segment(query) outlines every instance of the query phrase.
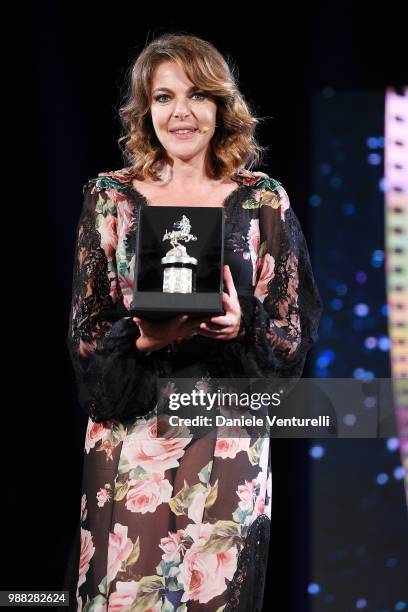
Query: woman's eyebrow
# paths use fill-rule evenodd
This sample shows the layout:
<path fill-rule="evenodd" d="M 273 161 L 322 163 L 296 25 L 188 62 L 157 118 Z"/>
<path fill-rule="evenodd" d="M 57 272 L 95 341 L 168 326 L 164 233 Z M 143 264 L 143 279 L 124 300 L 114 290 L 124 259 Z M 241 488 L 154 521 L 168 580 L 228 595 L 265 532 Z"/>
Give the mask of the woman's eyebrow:
<path fill-rule="evenodd" d="M 166 87 L 157 87 L 159 88 L 155 88 L 152 92 L 153 94 L 158 91 L 167 91 L 171 93 L 173 93 L 172 90 Z M 197 86 L 191 86 L 187 91 L 189 92 L 199 88 L 195 87 Z"/>

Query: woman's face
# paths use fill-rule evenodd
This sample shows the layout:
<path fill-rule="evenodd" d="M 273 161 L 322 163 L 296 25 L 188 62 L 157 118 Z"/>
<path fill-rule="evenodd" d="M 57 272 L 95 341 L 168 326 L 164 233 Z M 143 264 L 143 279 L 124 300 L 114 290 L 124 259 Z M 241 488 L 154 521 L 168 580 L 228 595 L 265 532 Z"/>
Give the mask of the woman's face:
<path fill-rule="evenodd" d="M 204 156 L 215 130 L 217 106 L 214 98 L 195 87 L 178 64 L 172 61 L 165 61 L 156 68 L 153 76 L 151 94 L 151 116 L 156 135 L 170 158 L 178 158 L 186 161 L 197 156 Z M 195 132 L 186 134 L 177 135 L 174 130 L 182 127 L 191 128 Z"/>

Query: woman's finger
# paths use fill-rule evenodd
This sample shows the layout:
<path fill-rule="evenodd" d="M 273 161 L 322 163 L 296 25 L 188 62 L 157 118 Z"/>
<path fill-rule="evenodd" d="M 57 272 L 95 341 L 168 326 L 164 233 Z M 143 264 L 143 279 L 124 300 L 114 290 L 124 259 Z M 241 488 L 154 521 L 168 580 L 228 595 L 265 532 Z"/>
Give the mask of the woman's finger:
<path fill-rule="evenodd" d="M 225 333 L 225 328 L 226 326 L 213 325 L 210 323 L 202 323 L 200 326 L 200 330 L 209 331 L 211 331 L 217 334 L 224 333 Z"/>
<path fill-rule="evenodd" d="M 233 297 L 229 296 L 224 290 L 222 293 L 222 302 L 224 307 L 227 306 L 227 309 L 231 309 L 232 306 L 234 302 L 233 301 Z"/>
<path fill-rule="evenodd" d="M 146 329 L 148 325 L 148 321 L 139 317 L 134 317 L 134 319 L 133 319 L 141 332 L 144 332 Z"/>
<path fill-rule="evenodd" d="M 231 297 L 233 297 L 237 295 L 232 275 L 230 269 L 228 265 L 224 265 L 224 280 L 228 295 Z"/>
<path fill-rule="evenodd" d="M 228 314 L 224 315 L 216 316 L 210 319 L 209 323 L 211 324 L 215 324 L 221 326 L 225 326 L 229 324 L 230 320 Z"/>

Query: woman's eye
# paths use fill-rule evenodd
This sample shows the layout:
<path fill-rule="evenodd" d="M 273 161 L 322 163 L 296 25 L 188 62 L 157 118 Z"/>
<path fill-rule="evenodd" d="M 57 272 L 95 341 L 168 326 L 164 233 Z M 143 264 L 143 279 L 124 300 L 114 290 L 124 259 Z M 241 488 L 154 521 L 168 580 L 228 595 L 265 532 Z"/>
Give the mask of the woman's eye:
<path fill-rule="evenodd" d="M 202 92 L 196 92 L 192 95 L 195 96 L 202 96 L 204 99 L 206 96 L 206 94 Z"/>
<path fill-rule="evenodd" d="M 167 98 L 170 96 L 167 94 L 160 94 L 155 97 L 155 99 L 156 101 L 161 102 L 163 98 Z M 206 94 L 202 92 L 195 92 L 191 95 L 194 97 L 195 96 L 201 96 L 202 99 L 206 98 Z"/>
<path fill-rule="evenodd" d="M 168 95 L 166 94 L 161 94 L 155 97 L 156 102 L 157 101 L 161 101 L 159 100 L 164 97 L 168 97 Z"/>

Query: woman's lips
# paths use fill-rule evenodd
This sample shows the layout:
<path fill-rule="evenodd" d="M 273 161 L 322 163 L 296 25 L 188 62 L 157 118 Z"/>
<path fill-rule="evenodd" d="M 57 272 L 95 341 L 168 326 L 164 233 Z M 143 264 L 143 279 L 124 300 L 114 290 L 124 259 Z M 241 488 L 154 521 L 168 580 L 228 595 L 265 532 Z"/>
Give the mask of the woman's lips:
<path fill-rule="evenodd" d="M 182 140 L 189 139 L 193 138 L 195 134 L 198 130 L 197 129 L 193 132 L 180 134 L 175 132 L 171 132 L 172 135 L 178 139 Z"/>

